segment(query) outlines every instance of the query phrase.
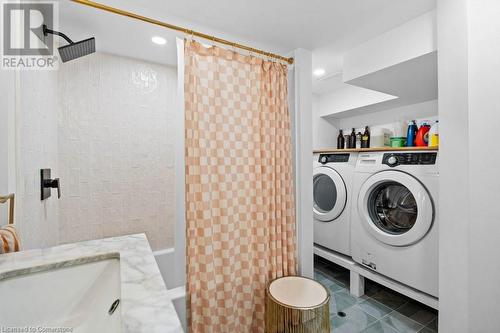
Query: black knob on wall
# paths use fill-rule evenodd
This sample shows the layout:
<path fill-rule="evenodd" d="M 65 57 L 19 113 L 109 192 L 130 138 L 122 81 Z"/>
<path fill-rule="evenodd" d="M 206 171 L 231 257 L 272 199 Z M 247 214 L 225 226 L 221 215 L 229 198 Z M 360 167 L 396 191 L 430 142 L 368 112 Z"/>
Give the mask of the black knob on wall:
<path fill-rule="evenodd" d="M 62 197 L 61 196 L 60 186 L 60 182 L 59 178 L 57 178 L 51 179 L 51 169 L 42 169 L 40 170 L 41 180 L 41 200 L 45 200 L 51 196 L 51 189 L 53 188 L 57 188 L 58 198 Z"/>

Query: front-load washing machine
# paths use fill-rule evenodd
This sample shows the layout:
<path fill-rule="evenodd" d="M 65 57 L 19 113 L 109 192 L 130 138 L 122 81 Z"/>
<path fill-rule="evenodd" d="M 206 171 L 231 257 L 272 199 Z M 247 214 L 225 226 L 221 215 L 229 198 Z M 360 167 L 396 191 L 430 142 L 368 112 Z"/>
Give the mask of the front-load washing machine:
<path fill-rule="evenodd" d="M 355 261 L 379 273 L 425 293 L 438 297 L 438 214 L 437 210 L 438 190 L 438 153 L 434 151 L 359 153 L 353 183 L 356 202 L 352 205 L 351 226 L 351 244 L 352 256 Z"/>
<path fill-rule="evenodd" d="M 337 153 L 315 154 L 313 164 L 314 169 L 313 182 L 313 192 L 314 202 L 313 206 L 314 220 L 314 243 L 342 254 L 350 256 L 350 223 L 352 179 L 354 174 L 354 170 L 356 165 L 357 153 Z"/>

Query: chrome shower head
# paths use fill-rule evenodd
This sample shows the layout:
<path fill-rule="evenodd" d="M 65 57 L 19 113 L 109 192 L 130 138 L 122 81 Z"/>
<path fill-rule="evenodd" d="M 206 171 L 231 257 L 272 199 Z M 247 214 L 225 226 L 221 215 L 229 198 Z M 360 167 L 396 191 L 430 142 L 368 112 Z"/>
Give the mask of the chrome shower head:
<path fill-rule="evenodd" d="M 43 33 L 45 37 L 49 34 L 57 35 L 65 39 L 69 44 L 58 48 L 59 53 L 61 57 L 62 63 L 72 60 L 88 55 L 96 51 L 95 46 L 95 39 L 94 37 L 83 40 L 82 41 L 74 42 L 68 37 L 63 33 L 49 29 L 48 29 L 46 25 L 43 25 Z"/>

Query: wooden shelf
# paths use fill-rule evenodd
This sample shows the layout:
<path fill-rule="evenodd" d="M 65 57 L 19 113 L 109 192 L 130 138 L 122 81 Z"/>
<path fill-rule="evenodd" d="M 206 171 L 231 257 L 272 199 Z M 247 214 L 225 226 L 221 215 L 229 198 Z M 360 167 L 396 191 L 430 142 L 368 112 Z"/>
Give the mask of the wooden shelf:
<path fill-rule="evenodd" d="M 350 149 L 340 149 L 332 148 L 318 149 L 313 151 L 313 153 L 331 153 L 354 152 L 367 152 L 390 151 L 438 151 L 439 147 L 375 147 L 373 148 Z"/>

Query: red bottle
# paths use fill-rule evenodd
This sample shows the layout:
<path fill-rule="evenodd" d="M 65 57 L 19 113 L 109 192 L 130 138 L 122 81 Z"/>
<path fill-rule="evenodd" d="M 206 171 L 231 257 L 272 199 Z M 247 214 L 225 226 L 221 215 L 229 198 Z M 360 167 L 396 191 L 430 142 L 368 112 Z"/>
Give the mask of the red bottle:
<path fill-rule="evenodd" d="M 428 146 L 428 133 L 430 129 L 430 125 L 426 123 L 423 123 L 419 129 L 418 129 L 415 141 L 415 145 L 418 146 Z"/>

